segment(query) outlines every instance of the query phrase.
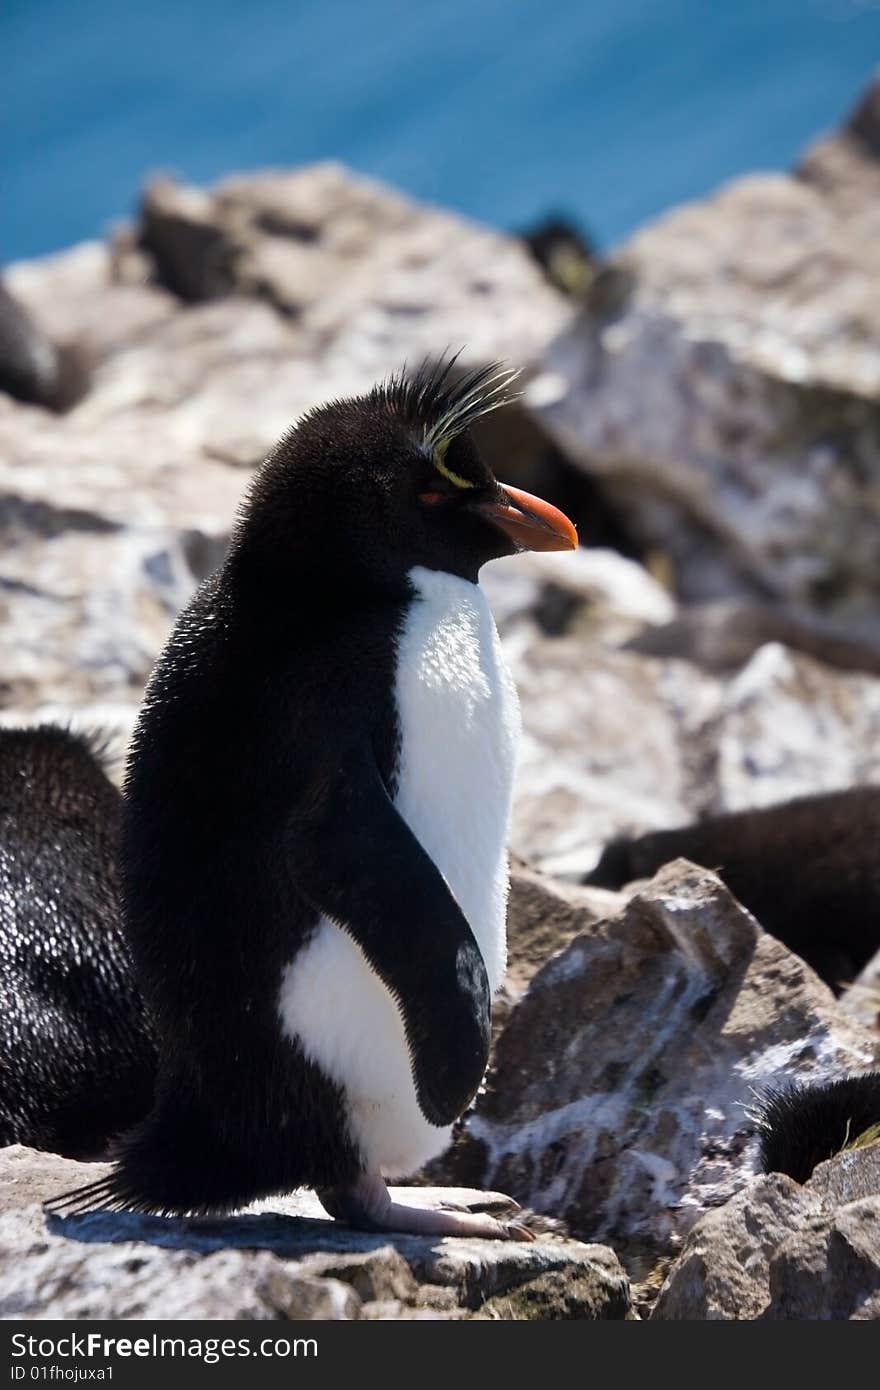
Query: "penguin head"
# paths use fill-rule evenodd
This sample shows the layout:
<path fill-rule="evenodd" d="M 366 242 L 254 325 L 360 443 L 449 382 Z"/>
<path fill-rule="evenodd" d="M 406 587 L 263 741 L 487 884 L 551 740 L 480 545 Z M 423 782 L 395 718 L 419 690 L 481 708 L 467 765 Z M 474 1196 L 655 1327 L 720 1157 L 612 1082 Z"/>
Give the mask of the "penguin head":
<path fill-rule="evenodd" d="M 499 482 L 479 455 L 469 430 L 476 419 L 504 404 L 511 375 L 495 364 L 471 372 L 451 383 L 454 357 L 412 374 L 396 374 L 364 396 L 331 402 L 307 414 L 278 444 L 257 473 L 238 525 L 237 546 L 278 572 L 288 568 L 300 574 L 319 564 L 366 584 L 395 585 L 415 566 L 445 571 L 475 581 L 484 563 L 521 550 L 563 550 L 577 547 L 577 533 L 568 518 L 547 502 Z"/>

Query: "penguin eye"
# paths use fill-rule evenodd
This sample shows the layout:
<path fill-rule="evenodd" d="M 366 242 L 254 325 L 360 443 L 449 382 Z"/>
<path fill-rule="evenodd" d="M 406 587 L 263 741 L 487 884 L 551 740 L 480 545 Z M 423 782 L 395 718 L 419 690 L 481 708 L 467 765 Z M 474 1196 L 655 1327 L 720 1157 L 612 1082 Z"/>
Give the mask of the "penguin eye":
<path fill-rule="evenodd" d="M 449 500 L 449 494 L 447 493 L 434 490 L 430 490 L 419 493 L 419 501 L 424 504 L 430 506 L 436 506 L 444 503 Z"/>

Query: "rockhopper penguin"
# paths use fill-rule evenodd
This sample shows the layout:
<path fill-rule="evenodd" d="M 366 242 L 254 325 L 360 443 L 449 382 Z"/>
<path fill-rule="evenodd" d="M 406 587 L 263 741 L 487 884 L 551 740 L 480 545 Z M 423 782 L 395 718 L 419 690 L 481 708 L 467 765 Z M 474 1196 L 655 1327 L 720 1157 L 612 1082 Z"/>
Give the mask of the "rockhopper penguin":
<path fill-rule="evenodd" d="M 147 1119 L 124 1137 L 112 1177 L 74 1195 L 65 1209 L 100 1206 L 170 1213 L 216 1212 L 305 1185 L 315 1187 L 328 1213 L 368 1229 L 505 1236 L 517 1231 L 486 1215 L 392 1204 L 384 1179 L 411 1174 L 449 1143 L 451 1128 L 479 1087 L 488 1055 L 490 1000 L 505 966 L 506 839 L 519 720 L 517 700 L 477 576 L 483 563 L 521 549 L 566 550 L 578 544 L 573 524 L 547 503 L 499 483 L 476 453 L 468 426 L 504 401 L 508 377 L 494 365 L 453 381 L 452 359 L 311 412 L 282 439 L 255 476 L 224 562 L 183 612 L 150 680 L 128 764 L 123 845 L 125 906 L 140 983 L 155 1016 L 160 1056 L 156 1104 Z"/>

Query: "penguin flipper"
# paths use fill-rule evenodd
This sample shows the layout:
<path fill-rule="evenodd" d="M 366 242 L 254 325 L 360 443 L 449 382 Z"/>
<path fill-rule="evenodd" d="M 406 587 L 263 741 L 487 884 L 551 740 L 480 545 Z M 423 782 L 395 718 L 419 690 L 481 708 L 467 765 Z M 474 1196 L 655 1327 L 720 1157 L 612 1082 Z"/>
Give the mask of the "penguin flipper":
<path fill-rule="evenodd" d="M 289 826 L 289 865 L 298 891 L 307 902 L 352 937 L 401 1009 L 419 1105 L 428 1121 L 440 1127 L 450 1124 L 464 1111 L 481 1082 L 488 1059 L 490 1036 L 490 991 L 485 965 L 471 928 L 442 875 L 393 804 L 370 748 L 361 748 L 316 780 L 306 805 L 299 807 Z"/>

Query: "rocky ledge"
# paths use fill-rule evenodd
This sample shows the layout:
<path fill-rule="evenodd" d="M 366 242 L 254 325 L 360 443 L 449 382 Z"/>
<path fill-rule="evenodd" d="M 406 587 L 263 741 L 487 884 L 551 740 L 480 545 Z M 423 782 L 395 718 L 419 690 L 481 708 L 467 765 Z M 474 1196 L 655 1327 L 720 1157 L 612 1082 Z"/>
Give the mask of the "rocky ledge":
<path fill-rule="evenodd" d="M 84 1165 L 16 1146 L 0 1153 L 3 1198 L 0 1210 L 0 1316 L 5 1318 L 154 1319 L 560 1318 L 617 1319 L 632 1316 L 628 1279 L 611 1249 L 545 1232 L 530 1243 L 357 1234 L 327 1219 L 312 1193 L 261 1203 L 236 1216 L 222 1219 L 172 1219 L 103 1212 L 45 1223 L 40 1203 L 71 1186 L 100 1176 L 102 1165 Z M 408 1189 L 407 1200 L 416 1204 L 446 1201 L 475 1210 L 500 1210 L 510 1205 L 503 1195 L 458 1188 Z"/>

